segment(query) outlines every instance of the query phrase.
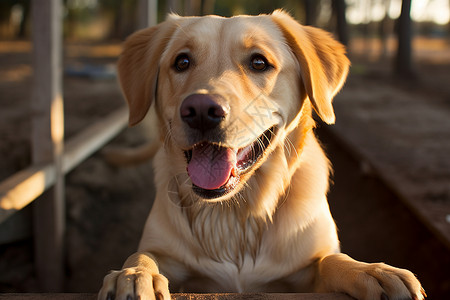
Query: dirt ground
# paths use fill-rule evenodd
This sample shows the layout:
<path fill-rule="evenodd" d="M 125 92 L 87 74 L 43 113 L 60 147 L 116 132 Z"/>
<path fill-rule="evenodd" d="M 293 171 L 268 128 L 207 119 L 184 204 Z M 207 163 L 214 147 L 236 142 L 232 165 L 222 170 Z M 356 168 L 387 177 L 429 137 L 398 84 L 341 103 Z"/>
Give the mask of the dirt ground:
<path fill-rule="evenodd" d="M 360 164 L 325 126 L 319 126 L 317 132 L 328 152 L 335 169 L 329 200 L 332 212 L 338 226 L 342 245 L 342 250 L 357 259 L 372 262 L 381 261 L 412 270 L 421 280 L 431 299 L 450 299 L 450 251 L 426 229 L 379 179 L 367 174 Z M 99 289 L 103 276 L 111 269 L 119 269 L 126 257 L 136 249 L 144 222 L 151 207 L 154 192 L 152 184 L 153 177 L 151 162 L 135 167 L 115 168 L 107 164 L 101 152 L 92 156 L 73 171 L 66 177 L 67 219 L 66 263 L 67 275 L 65 292 L 95 292 Z M 30 164 L 30 117 L 29 102 L 32 84 L 30 46 L 27 42 L 0 42 L 0 181 Z M 64 77 L 65 118 L 66 138 L 70 137 L 123 104 L 119 89 L 114 79 L 107 76 L 85 77 L 82 72 L 72 72 Z M 39 291 L 33 267 L 32 236 L 26 233 L 19 239 L 0 245 L 0 292 L 22 292 Z M 66 48 L 65 64 L 68 70 L 76 70 L 81 66 L 102 66 L 114 63 L 118 50 L 117 44 L 92 46 L 74 45 Z M 432 86 L 445 81 L 450 66 L 424 61 L 422 68 L 440 79 L 432 80 L 428 77 L 413 89 L 395 89 L 399 93 L 436 92 L 443 104 L 448 105 L 448 83 L 438 90 Z M 380 86 L 397 84 L 376 75 L 386 71 L 374 65 L 375 72 L 355 73 L 352 77 L 347 92 L 351 93 L 352 86 L 363 85 L 374 88 L 367 93 L 376 93 L 376 85 L 367 83 L 380 82 Z M 136 127 L 125 131 L 112 141 L 112 145 L 138 145 L 146 139 L 146 127 Z M 26 220 L 30 219 L 30 207 L 19 214 Z"/>

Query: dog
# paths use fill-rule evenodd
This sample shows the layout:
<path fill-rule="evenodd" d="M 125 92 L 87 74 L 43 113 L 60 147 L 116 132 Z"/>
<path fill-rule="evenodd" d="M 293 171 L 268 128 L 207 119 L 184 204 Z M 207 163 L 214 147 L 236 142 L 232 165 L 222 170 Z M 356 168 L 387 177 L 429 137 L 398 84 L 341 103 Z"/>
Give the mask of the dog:
<path fill-rule="evenodd" d="M 422 299 L 426 296 L 420 283 L 410 271 L 379 263 L 370 264 L 357 261 L 341 253 L 336 227 L 330 212 L 326 197 L 329 187 L 330 164 L 314 133 L 313 111 L 327 124 L 335 122 L 332 99 L 344 84 L 350 65 L 344 46 L 320 29 L 300 25 L 286 12 L 278 10 L 269 15 L 226 17 L 217 16 L 189 17 L 169 15 L 166 21 L 133 34 L 126 41 L 118 63 L 119 82 L 129 107 L 129 125 L 140 123 L 150 109 L 156 116 L 159 139 L 154 161 L 156 195 L 152 209 L 146 223 L 138 251 L 127 259 L 122 269 L 106 275 L 97 299 L 170 299 L 169 286 L 172 292 L 341 292 L 360 300 L 385 299 Z"/>

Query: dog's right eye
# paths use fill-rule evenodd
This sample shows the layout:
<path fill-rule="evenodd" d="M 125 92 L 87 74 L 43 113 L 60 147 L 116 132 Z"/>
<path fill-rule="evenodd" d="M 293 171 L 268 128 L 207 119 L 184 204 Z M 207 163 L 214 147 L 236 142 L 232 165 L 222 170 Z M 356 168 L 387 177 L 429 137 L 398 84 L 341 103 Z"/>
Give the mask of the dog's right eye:
<path fill-rule="evenodd" d="M 270 66 L 265 57 L 259 54 L 256 54 L 251 57 L 250 66 L 250 68 L 255 71 L 266 71 L 268 68 Z"/>
<path fill-rule="evenodd" d="M 174 67 L 177 71 L 181 72 L 186 70 L 189 68 L 190 64 L 190 60 L 187 54 L 181 54 L 177 56 L 175 60 Z"/>

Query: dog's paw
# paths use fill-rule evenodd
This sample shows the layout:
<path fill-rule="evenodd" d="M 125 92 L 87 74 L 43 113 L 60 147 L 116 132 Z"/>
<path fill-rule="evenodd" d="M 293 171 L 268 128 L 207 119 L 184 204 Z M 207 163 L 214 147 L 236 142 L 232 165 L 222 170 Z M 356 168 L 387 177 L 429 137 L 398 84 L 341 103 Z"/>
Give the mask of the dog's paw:
<path fill-rule="evenodd" d="M 160 274 L 152 274 L 143 268 L 135 267 L 137 268 L 128 268 L 118 271 L 113 271 L 104 277 L 103 285 L 98 295 L 98 300 L 138 300 L 142 299 L 171 300 L 170 296 L 167 278 Z"/>
<path fill-rule="evenodd" d="M 408 299 L 415 300 L 423 300 L 426 295 L 424 290 L 414 274 L 408 270 L 396 268 L 382 263 L 376 263 L 374 264 L 366 264 L 355 277 L 355 284 L 358 288 L 361 299 L 388 300 L 404 300 Z"/>
<path fill-rule="evenodd" d="M 359 262 L 343 254 L 336 254 L 324 258 L 321 263 L 321 276 L 323 276 L 322 284 L 322 289 L 330 291 L 344 292 L 359 300 L 423 300 L 426 296 L 425 292 L 420 283 L 411 271 L 406 270 L 393 267 L 383 263 L 373 263 L 371 264 Z"/>

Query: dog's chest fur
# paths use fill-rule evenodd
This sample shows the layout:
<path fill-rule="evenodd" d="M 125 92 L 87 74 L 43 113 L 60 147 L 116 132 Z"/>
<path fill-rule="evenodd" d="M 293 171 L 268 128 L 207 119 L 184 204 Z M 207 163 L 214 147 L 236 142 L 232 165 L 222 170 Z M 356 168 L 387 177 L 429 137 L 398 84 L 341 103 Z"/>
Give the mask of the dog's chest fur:
<path fill-rule="evenodd" d="M 249 256 L 255 261 L 259 251 L 264 232 L 267 228 L 267 222 L 264 218 L 250 216 L 248 215 L 245 202 L 242 202 L 240 206 L 235 203 L 229 205 L 221 203 L 196 206 L 184 209 L 192 234 L 199 249 L 198 255 L 201 257 L 205 255 L 214 261 L 232 263 L 236 266 L 239 271 L 244 262 L 244 258 Z"/>

